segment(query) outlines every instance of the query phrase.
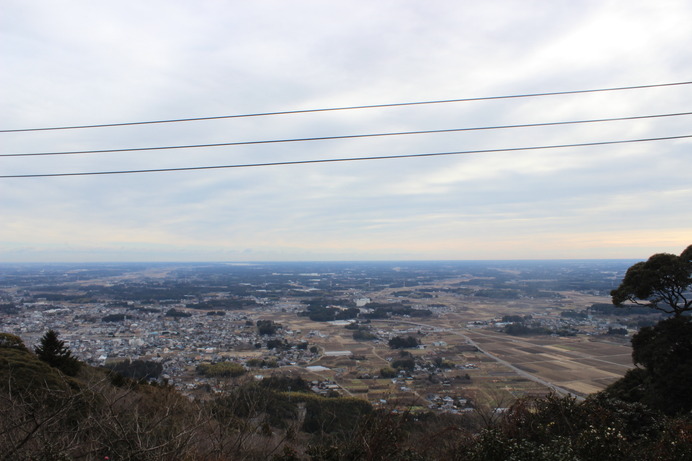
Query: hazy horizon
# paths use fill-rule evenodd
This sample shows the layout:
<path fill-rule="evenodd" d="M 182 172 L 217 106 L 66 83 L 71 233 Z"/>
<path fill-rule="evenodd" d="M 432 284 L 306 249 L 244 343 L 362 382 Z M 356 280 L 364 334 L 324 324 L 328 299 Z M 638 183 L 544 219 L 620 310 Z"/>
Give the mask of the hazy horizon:
<path fill-rule="evenodd" d="M 0 18 L 3 100 L 0 116 L 0 261 L 179 261 L 643 259 L 660 251 L 678 254 L 690 243 L 692 190 L 689 174 L 692 169 L 692 48 L 692 3 L 685 0 L 606 2 L 596 0 L 543 2 L 365 1 L 163 2 L 21 1 L 4 1 Z M 83 128 L 88 125 L 243 115 L 253 116 L 152 124 Z M 431 101 L 439 103 L 335 110 L 339 108 Z M 628 90 L 580 92 L 652 85 Z M 24 131 L 33 129 L 77 126 L 82 128 Z"/>
<path fill-rule="evenodd" d="M 390 263 L 394 264 L 401 263 L 499 263 L 566 262 L 630 262 L 644 260 L 648 258 L 580 258 L 564 259 L 556 258 L 554 259 L 480 259 L 458 260 L 338 260 L 299 260 L 233 261 L 159 261 L 138 261 L 134 260 L 128 261 L 1 261 L 0 266 L 7 265 L 54 265 L 123 264 L 149 264 L 164 265 L 183 264 L 187 265 L 204 264 L 210 264 L 244 266 L 267 264 L 312 264 L 335 263 L 343 264 L 356 263 Z"/>

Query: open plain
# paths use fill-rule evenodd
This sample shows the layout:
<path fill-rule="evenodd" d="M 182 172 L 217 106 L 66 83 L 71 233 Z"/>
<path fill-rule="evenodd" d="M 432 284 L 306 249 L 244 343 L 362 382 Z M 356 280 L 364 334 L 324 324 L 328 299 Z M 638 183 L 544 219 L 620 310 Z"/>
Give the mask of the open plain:
<path fill-rule="evenodd" d="M 3 269 L 0 290 L 3 299 L 2 330 L 20 336 L 31 345 L 49 328 L 57 329 L 79 358 L 98 366 L 136 359 L 160 363 L 166 380 L 192 396 L 221 391 L 235 379 L 199 376 L 199 364 L 233 361 L 242 365 L 256 379 L 275 374 L 300 376 L 314 384 L 316 390 L 358 396 L 376 404 L 459 412 L 506 407 L 518 397 L 556 392 L 581 398 L 605 388 L 632 367 L 629 337 L 648 317 L 610 308 L 609 288 L 617 283 L 629 262 L 573 262 L 405 263 L 314 263 L 234 265 L 230 264 L 180 265 L 13 267 Z M 271 335 L 259 332 L 260 321 L 274 325 Z M 414 341 L 407 347 L 392 346 L 396 338 Z"/>

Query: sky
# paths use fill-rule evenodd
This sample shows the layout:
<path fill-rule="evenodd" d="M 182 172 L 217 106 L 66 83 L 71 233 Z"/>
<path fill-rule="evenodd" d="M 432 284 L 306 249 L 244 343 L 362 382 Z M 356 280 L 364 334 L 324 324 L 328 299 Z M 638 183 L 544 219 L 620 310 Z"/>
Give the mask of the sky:
<path fill-rule="evenodd" d="M 692 2 L 685 0 L 574 0 L 302 1 L 98 1 L 0 0 L 0 130 L 119 123 L 584 90 L 692 81 Z M 578 259 L 645 258 L 658 251 L 678 254 L 692 242 L 692 137 L 648 142 L 397 159 L 128 174 L 0 178 L 0 262 L 413 260 Z M 692 112 L 692 84 L 630 90 L 304 113 L 157 124 L 63 130 L 0 132 L 0 154 L 58 152 L 258 141 L 498 126 Z M 179 168 L 502 149 L 692 135 L 692 115 L 610 122 L 183 149 L 68 155 L 0 157 L 0 176 Z"/>

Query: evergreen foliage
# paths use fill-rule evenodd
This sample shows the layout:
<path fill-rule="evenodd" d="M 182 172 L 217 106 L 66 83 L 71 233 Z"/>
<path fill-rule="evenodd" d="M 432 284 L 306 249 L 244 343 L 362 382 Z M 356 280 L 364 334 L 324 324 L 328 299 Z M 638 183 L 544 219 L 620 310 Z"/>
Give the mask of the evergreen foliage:
<path fill-rule="evenodd" d="M 277 360 L 273 358 L 265 359 L 255 358 L 251 358 L 246 361 L 246 366 L 250 368 L 277 368 L 278 366 Z"/>
<path fill-rule="evenodd" d="M 605 394 L 630 402 L 640 402 L 670 415 L 692 413 L 692 395 L 689 391 L 692 380 L 692 319 L 687 315 L 664 320 L 652 327 L 644 327 L 632 337 L 633 360 L 637 368 L 628 371 L 624 377 L 606 389 Z"/>
<path fill-rule="evenodd" d="M 259 383 L 260 387 L 271 389 L 276 391 L 291 392 L 310 392 L 310 384 L 302 378 L 297 376 L 293 377 L 277 375 L 273 375 L 262 379 Z"/>
<path fill-rule="evenodd" d="M 144 380 L 155 379 L 159 377 L 163 370 L 163 366 L 161 363 L 139 359 L 137 360 L 125 360 L 108 366 L 111 370 L 123 376 L 123 377 L 138 380 Z"/>
<path fill-rule="evenodd" d="M 25 394 L 37 394 L 65 389 L 67 384 L 60 376 L 59 372 L 44 362 L 39 360 L 36 356 L 27 349 L 21 339 L 13 335 L 2 333 L 0 337 L 0 389 Z"/>
<path fill-rule="evenodd" d="M 546 398 L 524 399 L 513 405 L 502 420 L 481 431 L 476 440 L 464 440 L 457 449 L 463 452 L 457 459 L 478 461 L 503 460 L 614 460 L 656 460 L 691 459 L 692 453 L 689 437 L 683 437 L 682 446 L 674 447 L 664 446 L 665 441 L 678 435 L 681 428 L 655 412 L 640 404 L 630 404 L 606 398 L 591 398 L 580 404 L 574 399 L 551 396 Z"/>
<path fill-rule="evenodd" d="M 69 376 L 75 376 L 79 371 L 81 367 L 81 363 L 74 357 L 69 349 L 62 340 L 58 339 L 58 333 L 51 329 L 41 338 L 40 345 L 35 348 L 35 352 L 38 358 L 52 367 L 56 368 Z"/>
<path fill-rule="evenodd" d="M 645 262 L 636 263 L 628 269 L 623 280 L 618 288 L 611 291 L 613 305 L 621 306 L 624 301 L 629 301 L 635 304 L 642 305 L 658 310 L 667 314 L 681 315 L 685 312 L 692 310 L 692 296 L 689 291 L 692 286 L 692 245 L 690 245 L 678 256 L 667 253 L 654 254 Z"/>
<path fill-rule="evenodd" d="M 365 328 L 358 328 L 353 332 L 352 336 L 354 340 L 362 341 L 364 340 L 368 341 L 369 340 L 374 340 L 378 339 L 377 335 L 373 334 L 369 329 Z"/>
<path fill-rule="evenodd" d="M 395 378 L 398 374 L 397 370 L 393 368 L 389 367 L 384 367 L 382 368 L 381 368 L 379 373 L 381 378 Z"/>
<path fill-rule="evenodd" d="M 13 342 L 10 347 L 0 347 L 0 371 L 2 382 L 13 384 L 0 390 L 0 460 L 43 460 L 110 459 L 156 461 L 177 459 L 193 461 L 222 460 L 385 460 L 477 461 L 482 460 L 632 460 L 655 461 L 692 460 L 692 424 L 688 418 L 665 415 L 644 404 L 623 402 L 605 394 L 594 396 L 583 402 L 555 396 L 519 400 L 503 415 L 483 420 L 480 412 L 461 416 L 373 409 L 367 401 L 354 398 L 326 398 L 309 393 L 305 380 L 276 375 L 259 382 L 240 379 L 236 385 L 208 401 L 190 401 L 171 388 L 126 381 L 119 387 L 113 386 L 105 371 L 85 366 L 77 378 L 68 378 Z M 649 364 L 648 351 L 637 359 Z M 662 329 L 664 334 L 687 325 Z M 18 393 L 32 382 L 32 390 Z"/>
<path fill-rule="evenodd" d="M 396 336 L 388 341 L 389 347 L 394 349 L 409 348 L 415 348 L 420 344 L 419 340 L 412 336 L 409 336 L 405 338 L 400 336 Z"/>
<path fill-rule="evenodd" d="M 306 414 L 302 428 L 305 432 L 313 434 L 326 434 L 338 432 L 350 432 L 358 426 L 359 420 L 372 412 L 372 406 L 365 400 L 354 398 L 330 398 L 312 395 L 304 397 L 304 401 Z"/>
<path fill-rule="evenodd" d="M 276 323 L 271 320 L 258 320 L 256 323 L 258 334 L 270 336 L 276 334 L 277 330 L 281 328 L 281 325 Z"/>
<path fill-rule="evenodd" d="M 288 340 L 275 338 L 276 339 L 272 339 L 268 340 L 266 345 L 267 349 L 287 350 L 291 349 L 291 344 L 287 341 Z"/>
<path fill-rule="evenodd" d="M 391 362 L 391 366 L 396 369 L 402 369 L 410 371 L 413 371 L 415 367 L 415 360 L 412 358 L 403 358 L 401 359 L 395 360 Z"/>

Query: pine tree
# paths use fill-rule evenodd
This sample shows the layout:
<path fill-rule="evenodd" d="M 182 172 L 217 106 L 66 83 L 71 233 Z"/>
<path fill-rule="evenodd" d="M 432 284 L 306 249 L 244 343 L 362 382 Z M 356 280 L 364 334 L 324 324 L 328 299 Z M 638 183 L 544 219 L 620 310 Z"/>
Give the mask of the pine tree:
<path fill-rule="evenodd" d="M 58 339 L 58 333 L 51 329 L 40 339 L 40 345 L 35 348 L 35 352 L 40 360 L 44 361 L 51 366 L 57 368 L 68 376 L 75 376 L 81 367 L 81 363 L 74 357 L 69 349 L 62 340 Z"/>

